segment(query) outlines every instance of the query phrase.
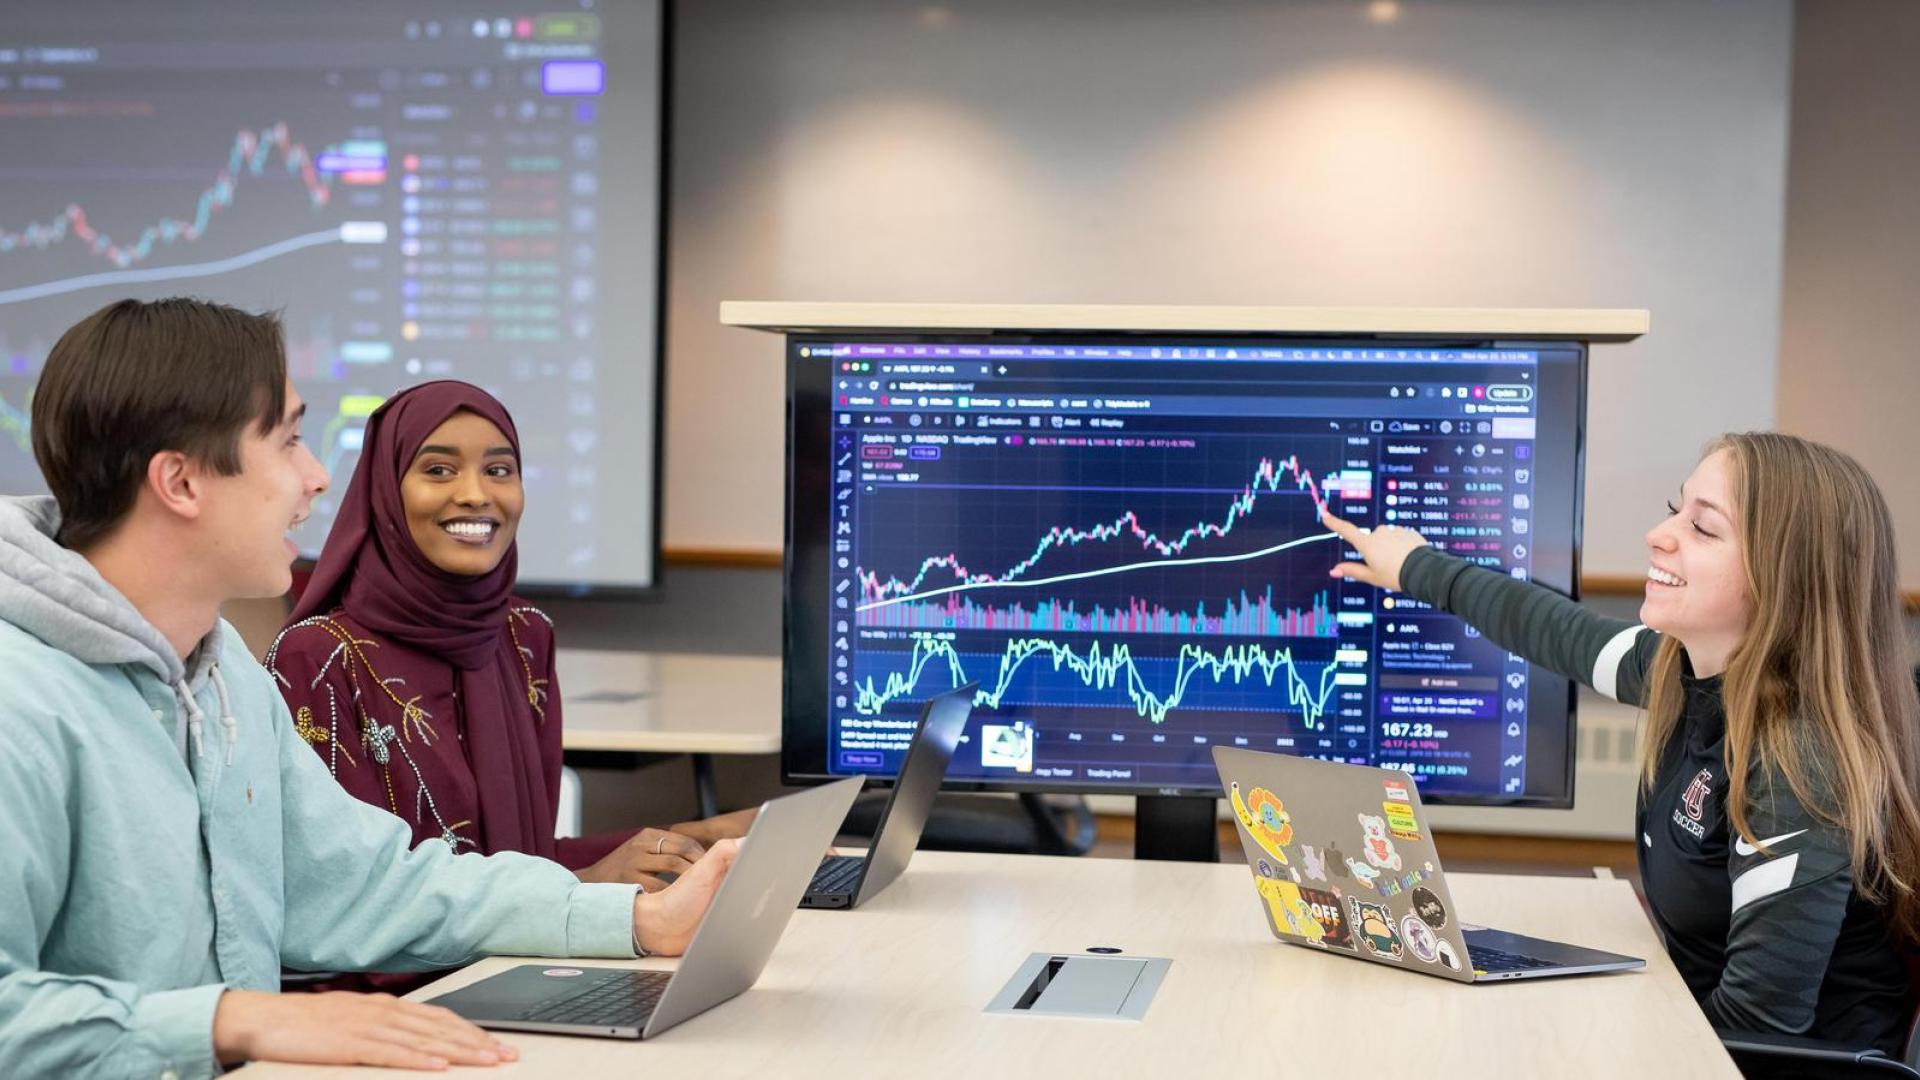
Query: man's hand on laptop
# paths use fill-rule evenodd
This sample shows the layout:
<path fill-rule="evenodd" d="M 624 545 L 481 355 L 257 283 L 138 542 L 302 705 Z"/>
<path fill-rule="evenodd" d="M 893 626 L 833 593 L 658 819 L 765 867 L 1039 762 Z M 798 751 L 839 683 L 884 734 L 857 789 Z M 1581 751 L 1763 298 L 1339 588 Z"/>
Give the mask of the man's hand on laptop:
<path fill-rule="evenodd" d="M 665 889 L 653 892 L 643 892 L 636 896 L 634 910 L 635 940 L 651 955 L 679 955 L 685 951 L 721 882 L 737 855 L 739 842 L 731 839 L 715 842 L 692 867 Z"/>
<path fill-rule="evenodd" d="M 214 1016 L 213 1040 L 217 1058 L 224 1066 L 250 1060 L 343 1065 L 366 1065 L 414 1069 L 443 1069 L 451 1065 L 490 1065 L 517 1060 L 517 1051 L 444 1007 L 396 999 L 390 995 L 343 992 L 288 995 L 231 989 L 222 995 Z"/>

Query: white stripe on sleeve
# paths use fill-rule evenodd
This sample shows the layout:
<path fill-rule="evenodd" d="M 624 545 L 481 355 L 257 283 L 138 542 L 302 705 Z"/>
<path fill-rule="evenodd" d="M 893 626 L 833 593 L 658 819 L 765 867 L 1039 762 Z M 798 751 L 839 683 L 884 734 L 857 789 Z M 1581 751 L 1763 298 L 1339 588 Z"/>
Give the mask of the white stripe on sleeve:
<path fill-rule="evenodd" d="M 1598 654 L 1594 667 L 1591 682 L 1596 691 L 1611 699 L 1618 700 L 1617 685 L 1618 668 L 1622 660 L 1634 646 L 1638 636 L 1646 627 L 1642 625 L 1636 625 L 1620 632 L 1607 642 Z"/>
<path fill-rule="evenodd" d="M 1792 885 L 1799 856 L 1797 852 L 1760 863 L 1734 879 L 1731 888 L 1731 909 L 1736 912 L 1748 903 L 1785 890 Z"/>

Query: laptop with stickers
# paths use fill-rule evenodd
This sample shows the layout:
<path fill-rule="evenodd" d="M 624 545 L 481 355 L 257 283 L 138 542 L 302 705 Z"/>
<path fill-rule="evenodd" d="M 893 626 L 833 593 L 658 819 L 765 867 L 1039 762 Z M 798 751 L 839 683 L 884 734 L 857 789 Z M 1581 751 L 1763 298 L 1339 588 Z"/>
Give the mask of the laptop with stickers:
<path fill-rule="evenodd" d="M 1629 970 L 1645 967 L 1643 959 L 1471 925 L 1460 920 L 1423 818 L 1418 790 L 1408 773 L 1216 746 L 1213 758 L 1238 822 L 1238 830 L 1270 928 L 1281 941 L 1467 983 Z"/>

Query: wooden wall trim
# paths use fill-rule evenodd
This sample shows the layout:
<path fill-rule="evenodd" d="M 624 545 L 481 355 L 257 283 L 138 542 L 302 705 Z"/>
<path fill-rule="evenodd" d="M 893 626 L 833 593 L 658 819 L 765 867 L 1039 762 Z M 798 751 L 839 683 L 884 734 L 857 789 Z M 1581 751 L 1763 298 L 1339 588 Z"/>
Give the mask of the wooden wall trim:
<path fill-rule="evenodd" d="M 1586 597 L 1626 597 L 1643 595 L 1645 587 L 1645 575 L 1586 575 L 1581 578 L 1581 596 Z"/>
<path fill-rule="evenodd" d="M 681 546 L 665 546 L 662 550 L 662 559 L 667 565 L 736 568 L 777 569 L 783 566 L 784 555 L 780 550 Z"/>

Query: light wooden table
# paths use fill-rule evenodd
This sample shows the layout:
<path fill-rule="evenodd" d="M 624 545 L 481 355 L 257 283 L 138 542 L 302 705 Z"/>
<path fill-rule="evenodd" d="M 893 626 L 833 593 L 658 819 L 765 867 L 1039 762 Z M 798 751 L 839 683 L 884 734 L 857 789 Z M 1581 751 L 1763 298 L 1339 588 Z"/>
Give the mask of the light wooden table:
<path fill-rule="evenodd" d="M 1164 1076 L 1415 1077 L 1736 1077 L 1737 1072 L 1660 946 L 1625 881 L 1460 874 L 1448 880 L 1465 919 L 1648 958 L 1644 972 L 1469 986 L 1279 944 L 1269 936 L 1245 866 L 921 852 L 901 879 L 855 912 L 798 911 L 755 989 L 654 1039 L 638 1043 L 510 1034 L 522 1060 L 491 1075 L 523 1077 L 994 1077 Z M 1142 1023 L 989 1015 L 981 1011 L 1029 952 L 1076 951 L 1102 944 L 1174 962 Z M 360 1075 L 353 1070 L 256 1065 L 247 1079 Z M 416 994 L 428 997 L 520 961 L 494 957 Z M 670 969 L 672 962 L 648 958 L 630 966 Z"/>
<path fill-rule="evenodd" d="M 765 754 L 778 752 L 781 745 L 781 663 L 777 658 L 597 650 L 557 649 L 555 664 L 564 704 L 563 750 L 690 754 L 702 818 L 718 812 L 710 757 L 715 754 Z"/>

